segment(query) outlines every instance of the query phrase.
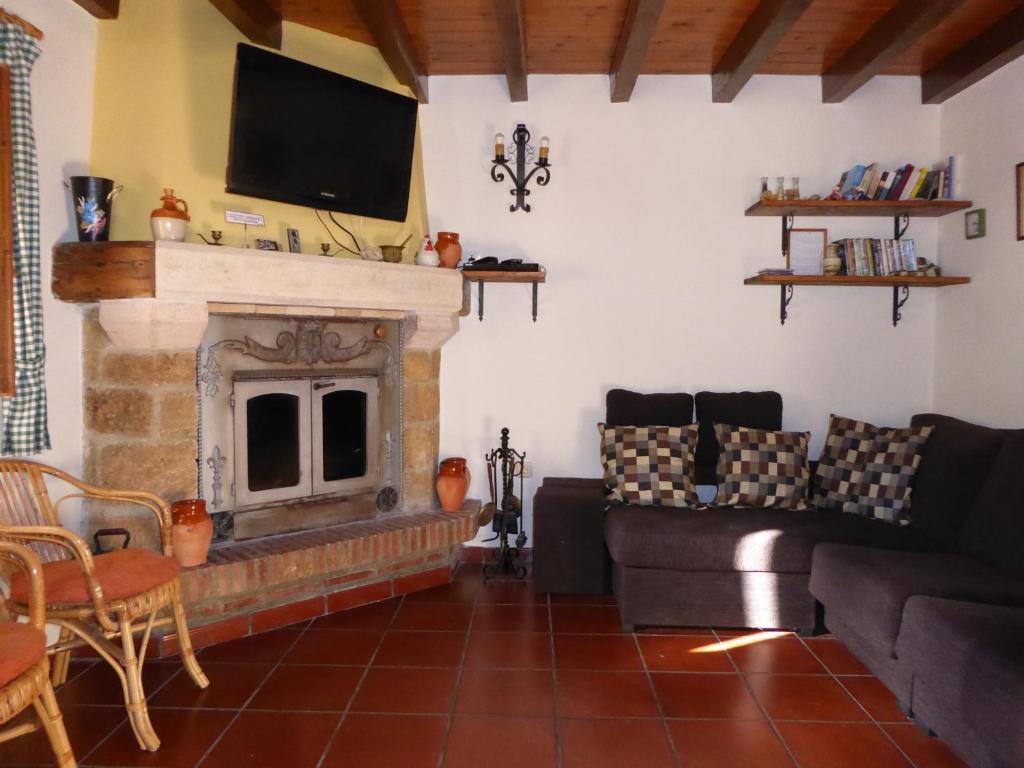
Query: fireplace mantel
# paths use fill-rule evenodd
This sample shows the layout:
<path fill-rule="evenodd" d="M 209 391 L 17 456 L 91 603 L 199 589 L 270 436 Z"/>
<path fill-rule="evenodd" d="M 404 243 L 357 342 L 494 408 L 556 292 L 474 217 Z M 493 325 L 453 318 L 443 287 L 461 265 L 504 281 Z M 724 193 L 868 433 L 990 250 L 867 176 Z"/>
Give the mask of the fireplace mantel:
<path fill-rule="evenodd" d="M 126 241 L 103 243 L 65 243 L 54 247 L 52 289 L 57 299 L 77 303 L 99 302 L 99 321 L 115 345 L 127 349 L 152 350 L 195 349 L 200 342 L 210 312 L 244 314 L 283 314 L 296 316 L 406 319 L 406 345 L 412 349 L 437 349 L 458 330 L 458 316 L 464 313 L 464 291 L 461 273 L 451 270 L 350 259 L 164 241 Z"/>

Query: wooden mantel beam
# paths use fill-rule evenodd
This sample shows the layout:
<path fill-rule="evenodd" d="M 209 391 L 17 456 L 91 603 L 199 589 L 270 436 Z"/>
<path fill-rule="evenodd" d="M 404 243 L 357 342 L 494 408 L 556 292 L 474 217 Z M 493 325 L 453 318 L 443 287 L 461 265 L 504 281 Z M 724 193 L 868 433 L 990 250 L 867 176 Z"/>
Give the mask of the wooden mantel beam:
<path fill-rule="evenodd" d="M 219 10 L 247 39 L 256 44 L 279 50 L 282 46 L 282 17 L 280 12 L 275 10 L 268 0 L 210 0 L 211 4 Z"/>
<path fill-rule="evenodd" d="M 421 103 L 428 103 L 427 78 L 419 63 L 410 37 L 396 0 L 354 0 L 355 7 L 374 40 L 383 57 L 398 81 L 411 89 L 416 99 Z"/>
<path fill-rule="evenodd" d="M 647 54 L 647 51 L 665 4 L 665 0 L 630 0 L 611 68 L 611 102 L 628 102 Z"/>
<path fill-rule="evenodd" d="M 526 51 L 523 0 L 492 0 L 502 41 L 506 77 L 511 101 L 519 102 L 528 100 Z"/>
<path fill-rule="evenodd" d="M 1024 5 L 1006 15 L 982 33 L 948 56 L 931 69 L 922 75 L 922 102 L 928 104 L 940 103 L 972 85 L 1016 58 L 1024 54 Z"/>
<path fill-rule="evenodd" d="M 785 34 L 810 5 L 811 0 L 761 0 L 720 60 L 712 73 L 712 102 L 725 103 L 731 102 L 772 52 Z"/>
<path fill-rule="evenodd" d="M 962 0 L 902 0 L 882 17 L 827 71 L 822 76 L 822 98 L 824 103 L 840 103 L 861 87 L 923 35 L 943 20 L 961 4 Z"/>
<path fill-rule="evenodd" d="M 119 0 L 74 0 L 77 4 L 95 17 L 101 19 L 117 19 L 119 12 Z"/>

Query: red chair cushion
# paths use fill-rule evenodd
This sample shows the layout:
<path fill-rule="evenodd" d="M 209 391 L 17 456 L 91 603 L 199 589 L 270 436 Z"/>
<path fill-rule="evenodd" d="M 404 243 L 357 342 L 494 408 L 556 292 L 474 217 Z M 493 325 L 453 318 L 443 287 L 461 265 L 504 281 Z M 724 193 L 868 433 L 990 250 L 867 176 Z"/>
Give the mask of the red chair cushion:
<path fill-rule="evenodd" d="M 94 573 L 102 588 L 106 600 L 115 601 L 148 591 L 172 580 L 180 574 L 180 567 L 175 559 L 144 549 L 132 548 L 99 555 L 94 558 Z M 43 563 L 43 574 L 47 604 L 81 604 L 91 602 L 88 586 L 80 564 L 76 559 Z M 13 600 L 23 604 L 27 602 L 29 593 L 27 580 L 23 572 L 17 572 L 11 579 L 11 595 Z"/>
<path fill-rule="evenodd" d="M 4 686 L 15 679 L 40 661 L 46 653 L 46 637 L 44 632 L 26 624 L 11 622 L 0 623 L 0 687 Z"/>

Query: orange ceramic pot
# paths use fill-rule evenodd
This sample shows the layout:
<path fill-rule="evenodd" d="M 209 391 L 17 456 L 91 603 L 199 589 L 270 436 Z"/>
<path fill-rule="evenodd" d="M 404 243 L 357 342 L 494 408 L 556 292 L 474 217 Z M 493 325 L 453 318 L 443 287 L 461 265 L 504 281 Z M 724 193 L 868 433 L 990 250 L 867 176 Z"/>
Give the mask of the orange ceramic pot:
<path fill-rule="evenodd" d="M 200 499 L 187 499 L 173 503 L 171 508 L 172 520 L 172 547 L 174 556 L 182 567 L 193 567 L 206 563 L 213 534 L 213 526 L 212 521 L 206 510 L 205 501 Z"/>
<path fill-rule="evenodd" d="M 436 490 L 443 511 L 454 513 L 460 510 L 468 492 L 471 476 L 465 458 L 449 458 L 441 462 L 436 483 Z"/>
<path fill-rule="evenodd" d="M 453 269 L 457 267 L 461 259 L 462 253 L 462 247 L 459 241 L 459 234 L 454 232 L 438 232 L 435 245 L 435 249 L 439 255 L 441 267 Z"/>

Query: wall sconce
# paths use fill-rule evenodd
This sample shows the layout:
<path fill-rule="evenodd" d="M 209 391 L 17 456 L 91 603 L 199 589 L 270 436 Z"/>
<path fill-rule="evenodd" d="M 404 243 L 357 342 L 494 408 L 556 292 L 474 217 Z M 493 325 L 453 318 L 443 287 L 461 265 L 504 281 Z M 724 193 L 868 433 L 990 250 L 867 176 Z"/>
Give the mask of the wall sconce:
<path fill-rule="evenodd" d="M 534 146 L 529 144 L 530 134 L 525 125 L 519 122 L 513 134 L 513 143 L 507 146 L 508 152 L 515 158 L 516 170 L 512 170 L 507 161 L 504 134 L 498 133 L 495 137 L 495 156 L 492 162 L 491 175 L 493 181 L 501 183 L 506 177 L 498 168 L 506 169 L 514 185 L 510 192 L 515 198 L 515 202 L 509 208 L 511 213 L 519 209 L 529 212 L 532 208 L 524 199 L 531 191 L 526 187 L 533 176 L 537 173 L 537 184 L 544 187 L 550 179 L 549 162 L 550 140 L 545 136 L 540 139 L 539 154 Z M 531 171 L 526 174 L 526 163 L 537 154 L 538 156 Z"/>

